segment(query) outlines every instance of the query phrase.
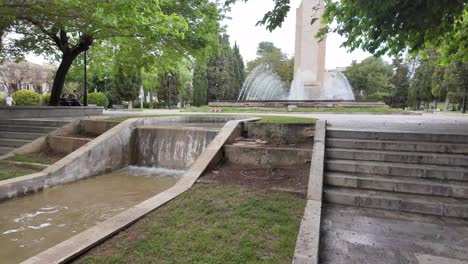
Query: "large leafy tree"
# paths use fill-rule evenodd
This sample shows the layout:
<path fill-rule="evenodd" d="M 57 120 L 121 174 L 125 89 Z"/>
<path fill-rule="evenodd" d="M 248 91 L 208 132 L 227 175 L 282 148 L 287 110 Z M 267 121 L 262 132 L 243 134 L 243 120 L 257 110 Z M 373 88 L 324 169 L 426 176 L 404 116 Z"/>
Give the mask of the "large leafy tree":
<path fill-rule="evenodd" d="M 27 1 L 3 0 L 0 4 L 0 35 L 2 42 L 0 50 L 0 55 L 21 58 L 25 53 L 30 52 L 57 57 L 61 62 L 54 79 L 50 105 L 57 105 L 62 92 L 66 76 L 71 66 L 78 56 L 97 43 L 105 42 L 116 47 L 127 46 L 129 51 L 135 48 L 140 52 L 134 54 L 140 64 L 153 61 L 160 56 L 172 57 L 174 59 L 187 55 L 205 47 L 209 43 L 215 41 L 218 34 L 220 16 L 216 5 L 207 0 L 185 1 L 172 1 L 168 0 L 154 1 L 137 0 L 133 1 L 121 0 L 112 1 L 90 0 L 31 0 Z M 4 38 L 10 33 L 15 33 L 13 38 Z"/>
<path fill-rule="evenodd" d="M 360 63 L 354 62 L 346 69 L 345 74 L 353 88 L 356 98 L 363 99 L 383 100 L 387 101 L 391 96 L 393 94 L 394 86 L 389 80 L 393 73 L 390 65 L 387 65 L 382 59 L 374 57 L 368 57 Z"/>
<path fill-rule="evenodd" d="M 248 62 L 247 67 L 247 73 L 250 73 L 256 67 L 260 65 L 266 65 L 275 73 L 280 77 L 280 79 L 288 85 L 292 82 L 294 73 L 294 58 L 288 58 L 287 54 L 283 53 L 280 48 L 276 47 L 273 43 L 269 42 L 260 42 L 257 49 L 257 57 L 255 60 Z"/>
<path fill-rule="evenodd" d="M 388 101 L 389 101 L 390 106 L 397 108 L 405 108 L 407 105 L 408 95 L 410 83 L 410 75 L 409 68 L 408 64 L 396 57 L 393 61 L 392 66 L 394 70 L 393 76 L 390 78 L 390 82 L 394 85 L 394 89 L 392 94 Z"/>

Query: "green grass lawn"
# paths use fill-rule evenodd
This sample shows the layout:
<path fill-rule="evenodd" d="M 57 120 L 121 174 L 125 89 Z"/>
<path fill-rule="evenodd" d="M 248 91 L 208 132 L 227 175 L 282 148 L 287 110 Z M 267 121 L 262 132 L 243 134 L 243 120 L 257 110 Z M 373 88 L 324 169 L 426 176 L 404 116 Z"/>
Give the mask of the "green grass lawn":
<path fill-rule="evenodd" d="M 0 164 L 0 180 L 4 180 L 13 178 L 30 174 L 38 172 L 38 170 L 28 169 L 20 168 L 12 165 Z"/>
<path fill-rule="evenodd" d="M 75 262 L 88 264 L 101 263 L 291 263 L 301 220 L 304 210 L 306 200 L 295 195 L 272 192 L 263 192 L 237 187 L 219 187 L 212 185 L 197 184 L 192 189 L 181 195 L 163 207 L 149 214 L 127 229 L 95 248 Z"/>
<path fill-rule="evenodd" d="M 263 119 L 257 122 L 262 123 L 314 123 L 318 120 L 313 118 L 308 118 L 288 116 L 282 116 L 260 115 L 252 115 L 251 117 L 257 117 Z M 215 116 L 220 117 L 240 117 L 242 116 L 234 115 L 204 114 L 191 115 L 177 114 L 173 114 L 171 115 L 157 115 L 139 116 L 135 116 L 113 117 L 105 120 L 110 121 L 117 121 L 121 122 L 133 118 L 138 118 L 159 117 L 182 116 L 205 117 L 211 117 Z M 246 118 L 243 115 L 242 118 Z"/>
<path fill-rule="evenodd" d="M 400 113 L 402 114 L 407 113 L 411 113 L 410 111 L 406 111 L 401 109 L 387 108 L 300 108 L 294 109 L 290 111 L 286 108 L 270 108 L 248 107 L 212 107 L 205 106 L 201 107 L 193 107 L 184 109 L 183 111 L 188 112 L 209 112 L 216 108 L 222 109 L 222 112 L 249 112 L 254 113 L 258 112 L 285 113 L 291 112 L 292 113 L 362 113 L 383 114 Z"/>
<path fill-rule="evenodd" d="M 54 163 L 55 163 L 56 160 L 48 157 L 44 155 L 38 154 L 30 154 L 26 155 L 17 155 L 7 158 L 6 160 L 19 162 L 28 163 L 34 163 L 50 165 Z"/>

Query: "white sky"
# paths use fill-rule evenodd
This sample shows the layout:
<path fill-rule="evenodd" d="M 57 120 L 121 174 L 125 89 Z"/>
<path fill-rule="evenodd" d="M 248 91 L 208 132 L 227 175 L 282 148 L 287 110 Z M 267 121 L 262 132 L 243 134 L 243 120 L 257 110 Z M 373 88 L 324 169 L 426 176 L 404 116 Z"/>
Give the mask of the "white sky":
<path fill-rule="evenodd" d="M 281 28 L 277 29 L 271 33 L 263 26 L 255 26 L 257 22 L 262 18 L 264 14 L 273 8 L 274 0 L 250 0 L 246 3 L 239 0 L 236 4 L 232 6 L 232 12 L 228 15 L 232 18 L 223 22 L 227 27 L 227 32 L 230 37 L 231 43 L 237 42 L 240 47 L 241 53 L 245 61 L 255 60 L 256 54 L 256 50 L 259 43 L 263 41 L 267 41 L 272 42 L 284 52 L 290 56 L 294 55 L 296 10 L 302 0 L 291 0 L 291 10 Z M 353 60 L 360 61 L 371 55 L 361 50 L 357 50 L 349 54 L 345 48 L 339 48 L 343 40 L 338 34 L 330 34 L 327 39 L 326 68 L 331 69 L 338 67 L 344 67 L 350 65 Z M 33 55 L 27 55 L 27 60 L 40 64 L 46 62 L 43 58 Z"/>
<path fill-rule="evenodd" d="M 231 43 L 237 42 L 240 47 L 240 51 L 245 61 L 255 60 L 258 43 L 264 41 L 273 42 L 275 46 L 280 48 L 284 52 L 291 56 L 294 55 L 295 35 L 296 8 L 299 6 L 302 0 L 291 0 L 291 9 L 286 19 L 281 28 L 277 29 L 271 33 L 263 26 L 255 26 L 257 22 L 262 19 L 264 14 L 272 9 L 274 4 L 274 0 L 249 0 L 248 2 L 238 1 L 232 8 L 230 15 L 232 19 L 224 22 L 227 26 L 227 32 L 230 37 Z M 360 61 L 372 55 L 359 49 L 349 54 L 345 48 L 339 48 L 344 39 L 337 34 L 330 34 L 327 39 L 326 68 L 331 69 L 338 67 L 344 67 L 350 65 L 353 60 Z"/>

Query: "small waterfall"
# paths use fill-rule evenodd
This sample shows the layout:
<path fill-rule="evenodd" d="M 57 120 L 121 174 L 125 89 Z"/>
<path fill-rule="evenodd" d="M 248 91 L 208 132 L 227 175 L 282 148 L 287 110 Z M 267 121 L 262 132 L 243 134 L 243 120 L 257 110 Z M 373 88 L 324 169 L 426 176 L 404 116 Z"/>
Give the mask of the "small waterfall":
<path fill-rule="evenodd" d="M 191 166 L 198 156 L 203 152 L 206 147 L 217 134 L 217 131 L 201 129 L 173 128 L 143 127 L 138 127 L 136 133 L 133 161 L 134 165 L 149 167 L 162 167 L 172 169 L 186 169 Z"/>
<path fill-rule="evenodd" d="M 238 100 L 283 100 L 287 98 L 287 92 L 285 88 L 285 84 L 281 80 L 267 65 L 261 64 L 254 69 L 247 78 L 239 95 Z"/>

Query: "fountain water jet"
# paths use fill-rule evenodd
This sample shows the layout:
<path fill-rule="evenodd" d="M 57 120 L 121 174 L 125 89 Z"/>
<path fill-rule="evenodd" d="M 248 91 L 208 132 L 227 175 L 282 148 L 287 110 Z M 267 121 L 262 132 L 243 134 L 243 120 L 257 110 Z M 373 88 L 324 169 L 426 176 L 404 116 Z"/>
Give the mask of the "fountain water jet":
<path fill-rule="evenodd" d="M 287 97 L 287 92 L 285 88 L 285 83 L 280 79 L 278 75 L 273 72 L 268 66 L 269 65 L 262 64 L 255 68 L 247 78 L 244 83 L 243 87 L 239 95 L 238 100 L 285 100 Z"/>

